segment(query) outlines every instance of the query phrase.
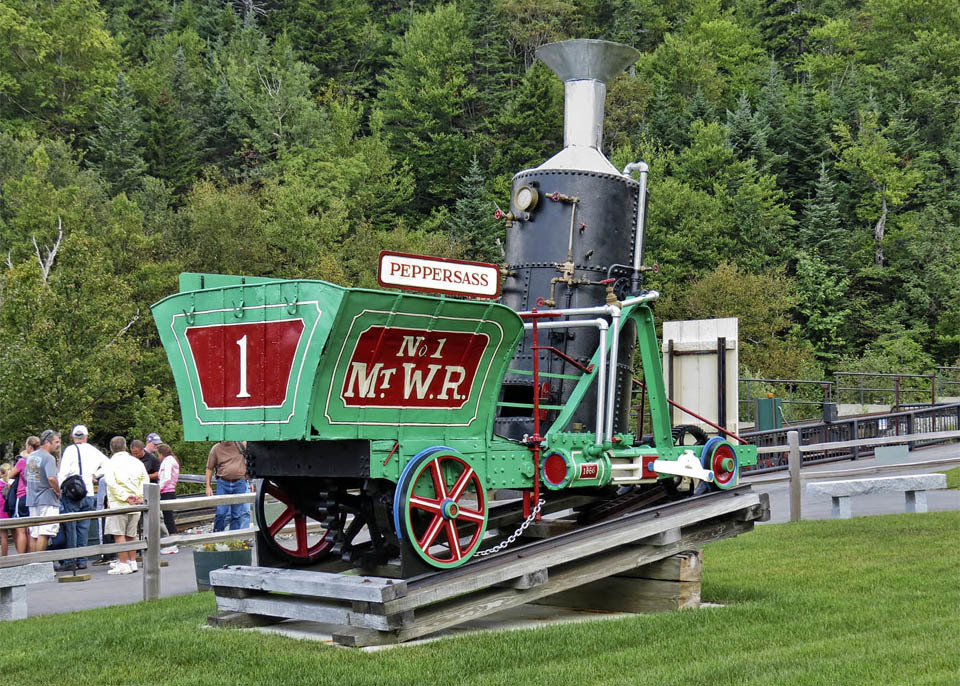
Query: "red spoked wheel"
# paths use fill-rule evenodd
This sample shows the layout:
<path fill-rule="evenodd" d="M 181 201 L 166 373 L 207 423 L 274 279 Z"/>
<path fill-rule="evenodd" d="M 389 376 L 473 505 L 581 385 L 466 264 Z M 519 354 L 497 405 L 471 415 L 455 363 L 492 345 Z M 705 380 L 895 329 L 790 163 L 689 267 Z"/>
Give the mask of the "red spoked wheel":
<path fill-rule="evenodd" d="M 708 458 L 703 465 L 714 472 L 714 484 L 718 489 L 725 490 L 732 488 L 737 485 L 739 474 L 739 462 L 733 446 L 728 441 L 718 441 L 712 447 L 712 451 L 708 453 Z M 708 448 L 712 446 L 708 442 Z"/>
<path fill-rule="evenodd" d="M 257 520 L 263 538 L 275 553 L 294 564 L 311 564 L 318 561 L 328 553 L 333 544 L 333 536 L 327 528 L 318 529 L 320 515 L 319 511 L 311 512 L 297 503 L 278 481 L 271 479 L 262 479 L 257 490 L 256 509 Z"/>
<path fill-rule="evenodd" d="M 479 476 L 466 460 L 455 451 L 447 449 L 424 454 L 407 468 L 399 486 L 395 507 L 401 507 L 400 518 L 403 524 L 403 533 L 419 556 L 432 566 L 443 568 L 456 567 L 466 562 L 479 548 L 486 530 L 487 506 L 485 492 Z"/>

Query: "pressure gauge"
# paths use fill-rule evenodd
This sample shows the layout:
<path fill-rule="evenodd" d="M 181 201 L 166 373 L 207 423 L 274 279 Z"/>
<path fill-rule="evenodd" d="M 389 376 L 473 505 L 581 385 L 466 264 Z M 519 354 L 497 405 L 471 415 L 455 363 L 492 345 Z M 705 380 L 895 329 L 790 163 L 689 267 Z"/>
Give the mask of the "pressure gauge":
<path fill-rule="evenodd" d="M 525 212 L 529 211 L 536 207 L 539 199 L 539 195 L 536 189 L 527 185 L 525 185 L 518 188 L 514 194 L 513 203 L 518 210 Z"/>

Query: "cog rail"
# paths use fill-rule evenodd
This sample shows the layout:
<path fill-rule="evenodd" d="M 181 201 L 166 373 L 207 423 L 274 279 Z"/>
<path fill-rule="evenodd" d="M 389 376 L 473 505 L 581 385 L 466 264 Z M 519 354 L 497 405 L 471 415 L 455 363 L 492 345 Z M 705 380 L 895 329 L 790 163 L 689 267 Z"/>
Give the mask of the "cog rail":
<path fill-rule="evenodd" d="M 747 485 L 724 491 L 719 491 L 631 513 L 542 540 L 515 546 L 498 554 L 474 560 L 458 568 L 428 573 L 406 580 L 260 567 L 230 567 L 211 572 L 210 578 L 220 613 L 209 620 L 217 626 L 248 626 L 280 622 L 286 619 L 301 619 L 328 624 L 334 641 L 343 645 L 360 646 L 397 643 L 425 636 L 455 625 L 633 569 L 706 544 L 753 530 L 754 522 L 769 519 L 769 503 L 765 494 L 757 494 Z"/>

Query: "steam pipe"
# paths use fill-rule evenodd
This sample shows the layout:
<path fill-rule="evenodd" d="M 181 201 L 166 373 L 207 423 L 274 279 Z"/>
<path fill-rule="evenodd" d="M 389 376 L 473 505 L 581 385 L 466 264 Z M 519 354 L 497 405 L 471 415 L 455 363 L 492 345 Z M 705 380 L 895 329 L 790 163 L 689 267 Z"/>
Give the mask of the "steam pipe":
<path fill-rule="evenodd" d="M 604 399 L 606 395 L 606 377 L 608 373 L 607 365 L 606 344 L 609 323 L 604 319 L 599 318 L 591 320 L 583 320 L 559 322 L 555 321 L 544 321 L 536 323 L 538 329 L 551 329 L 575 327 L 595 327 L 599 329 L 600 337 L 600 342 L 599 346 L 600 356 L 597 372 L 597 398 L 595 444 L 602 444 L 604 435 Z M 524 323 L 524 330 L 532 330 L 534 323 Z M 534 388 L 534 394 L 538 393 L 540 389 Z"/>
<path fill-rule="evenodd" d="M 647 182 L 649 167 L 644 161 L 637 161 L 626 165 L 622 174 L 629 177 L 634 170 L 640 171 L 640 184 L 637 210 L 635 243 L 634 247 L 632 288 L 633 292 L 639 289 L 639 277 L 642 260 L 643 242 L 645 231 L 645 218 Z"/>
<path fill-rule="evenodd" d="M 608 377 L 609 381 L 606 388 L 605 433 L 606 440 L 612 440 L 613 434 L 613 419 L 617 385 L 616 369 L 618 363 L 619 331 L 621 310 L 617 307 L 613 307 L 611 314 L 611 346 Z"/>

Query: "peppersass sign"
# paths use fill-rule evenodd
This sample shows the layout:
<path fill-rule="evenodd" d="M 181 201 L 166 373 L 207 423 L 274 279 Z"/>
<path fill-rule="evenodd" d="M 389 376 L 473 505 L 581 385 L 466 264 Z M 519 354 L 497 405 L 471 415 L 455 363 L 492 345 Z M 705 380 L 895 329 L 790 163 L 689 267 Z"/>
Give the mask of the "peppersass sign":
<path fill-rule="evenodd" d="M 484 263 L 412 255 L 387 251 L 381 251 L 380 256 L 378 274 L 378 280 L 381 286 L 454 295 L 494 299 L 498 297 L 500 292 L 500 270 L 496 265 Z"/>
<path fill-rule="evenodd" d="M 340 396 L 346 407 L 376 407 L 460 409 L 469 398 L 478 365 L 489 340 L 486 334 L 374 326 L 361 333 L 351 357 Z"/>

